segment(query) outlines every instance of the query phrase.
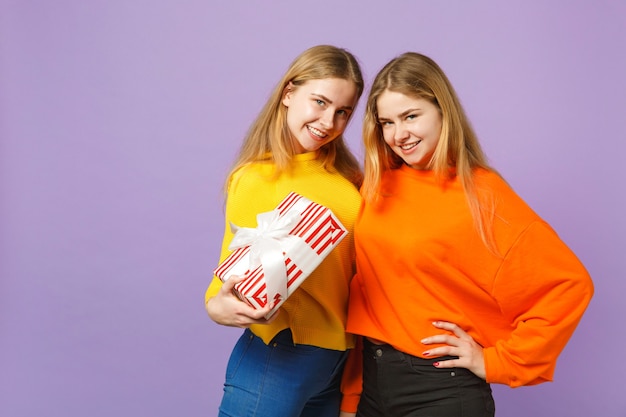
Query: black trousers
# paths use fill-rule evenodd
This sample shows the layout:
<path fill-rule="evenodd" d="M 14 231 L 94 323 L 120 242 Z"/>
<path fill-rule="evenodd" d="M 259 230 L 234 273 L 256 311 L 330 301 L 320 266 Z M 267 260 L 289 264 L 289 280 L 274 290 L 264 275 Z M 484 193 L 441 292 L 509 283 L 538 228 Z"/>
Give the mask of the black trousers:
<path fill-rule="evenodd" d="M 452 368 L 442 369 L 436 368 L 431 364 L 446 358 L 424 359 L 403 353 L 388 345 L 376 345 L 365 339 L 363 355 L 363 390 L 356 417 L 494 417 L 495 407 L 490 385 L 467 369 L 461 368 Z"/>

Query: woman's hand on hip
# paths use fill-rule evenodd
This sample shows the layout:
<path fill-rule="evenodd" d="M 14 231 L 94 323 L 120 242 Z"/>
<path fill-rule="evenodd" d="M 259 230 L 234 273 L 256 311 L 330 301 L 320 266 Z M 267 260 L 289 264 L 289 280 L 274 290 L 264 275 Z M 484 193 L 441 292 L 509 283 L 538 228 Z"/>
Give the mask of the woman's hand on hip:
<path fill-rule="evenodd" d="M 457 356 L 458 359 L 441 360 L 433 364 L 438 368 L 451 368 L 458 367 L 468 369 L 482 379 L 486 379 L 486 373 L 483 354 L 483 347 L 476 342 L 473 338 L 457 325 L 453 323 L 442 321 L 437 321 L 432 324 L 437 328 L 447 330 L 454 334 L 442 334 L 431 336 L 421 340 L 422 343 L 427 345 L 434 344 L 442 344 L 447 345 L 434 348 L 423 352 L 423 355 L 427 357 L 450 356 Z"/>

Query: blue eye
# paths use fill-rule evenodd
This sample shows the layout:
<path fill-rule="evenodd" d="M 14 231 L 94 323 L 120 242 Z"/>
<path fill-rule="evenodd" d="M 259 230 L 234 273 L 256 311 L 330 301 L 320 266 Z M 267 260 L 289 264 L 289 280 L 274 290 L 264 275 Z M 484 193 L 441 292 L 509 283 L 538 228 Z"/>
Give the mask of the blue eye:
<path fill-rule="evenodd" d="M 320 99 L 316 99 L 316 103 L 321 106 L 322 106 L 326 103 L 324 101 Z"/>

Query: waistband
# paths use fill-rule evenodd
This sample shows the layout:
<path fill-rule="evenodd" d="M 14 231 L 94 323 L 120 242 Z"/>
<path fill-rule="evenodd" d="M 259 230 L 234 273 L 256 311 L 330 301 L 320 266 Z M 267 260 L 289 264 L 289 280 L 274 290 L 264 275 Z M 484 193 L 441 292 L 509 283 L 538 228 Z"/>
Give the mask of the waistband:
<path fill-rule="evenodd" d="M 458 359 L 458 356 L 449 356 L 449 355 L 430 358 L 424 358 L 406 353 L 395 348 L 389 344 L 377 340 L 364 337 L 363 340 L 363 347 L 364 353 L 369 353 L 377 357 L 381 357 L 390 353 L 398 354 L 412 358 L 414 362 L 431 365 L 435 362 L 443 360 Z"/>

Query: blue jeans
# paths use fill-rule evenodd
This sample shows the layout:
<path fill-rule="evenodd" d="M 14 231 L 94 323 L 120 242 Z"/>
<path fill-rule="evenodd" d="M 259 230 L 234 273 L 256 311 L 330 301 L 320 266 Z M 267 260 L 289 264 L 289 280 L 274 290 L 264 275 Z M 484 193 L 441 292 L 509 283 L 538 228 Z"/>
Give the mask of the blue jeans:
<path fill-rule="evenodd" d="M 267 345 L 247 328 L 235 346 L 228 363 L 223 397 L 219 410 L 219 417 L 338 417 L 341 397 L 340 388 L 341 375 L 346 357 L 346 352 L 326 349 L 308 345 L 293 345 L 290 329 L 282 331 Z"/>

